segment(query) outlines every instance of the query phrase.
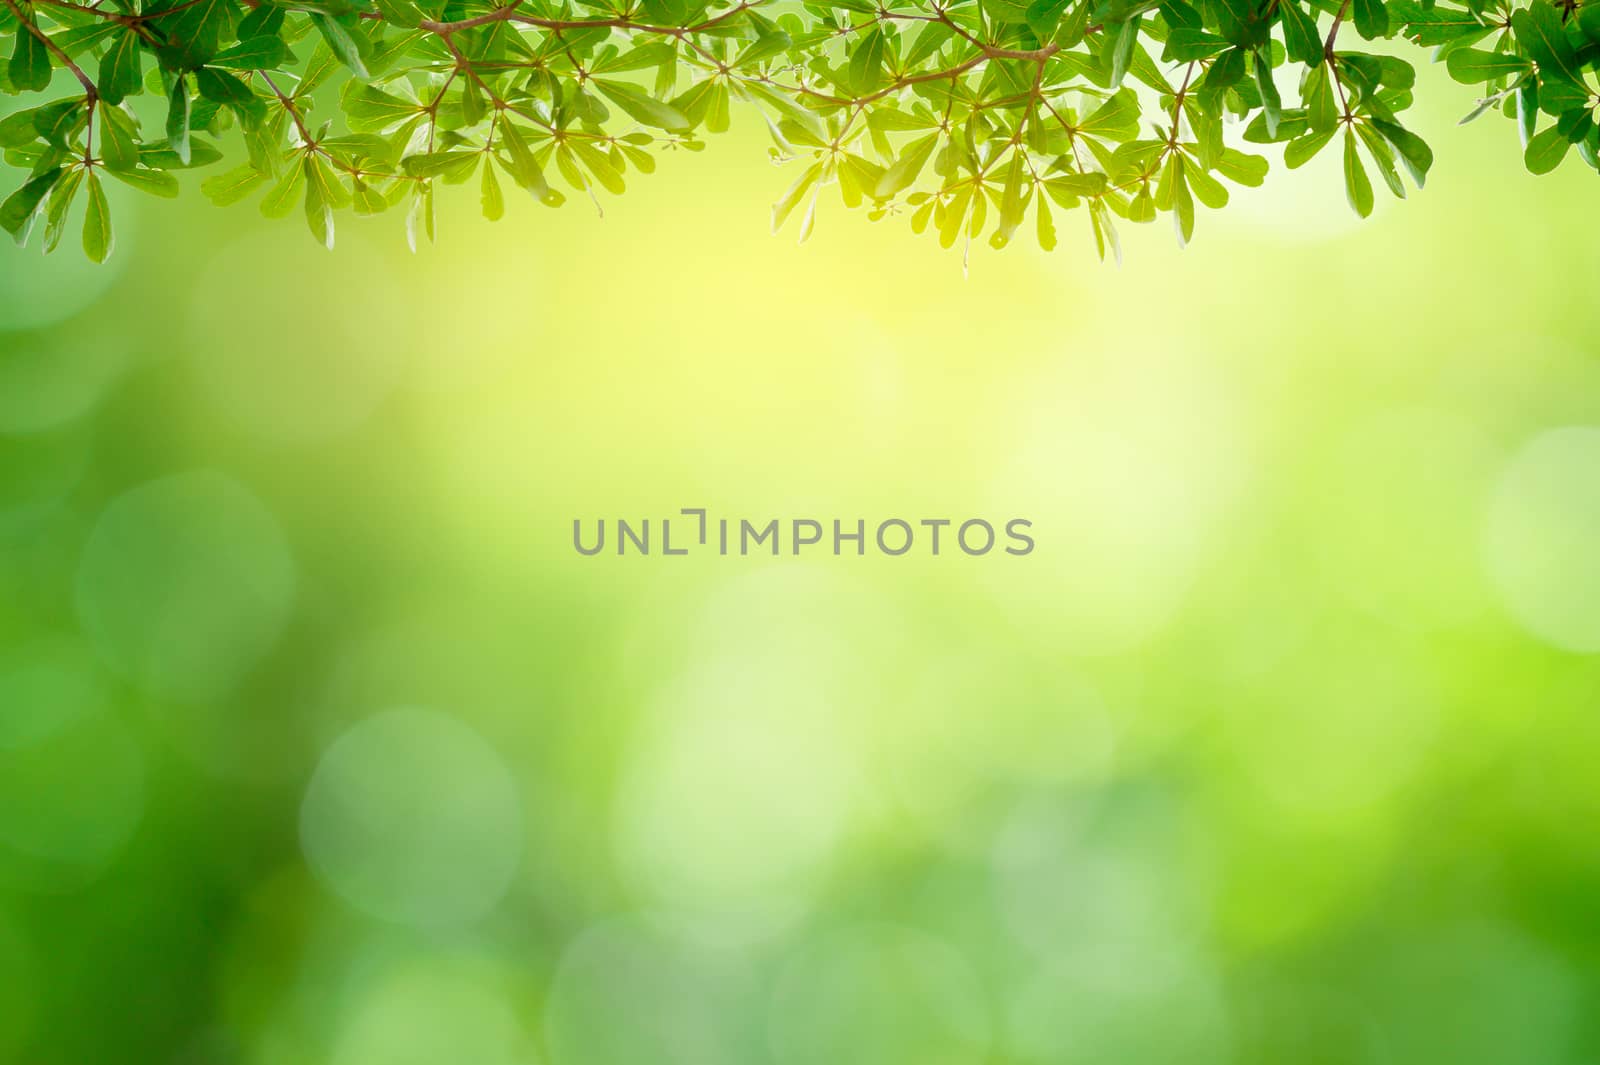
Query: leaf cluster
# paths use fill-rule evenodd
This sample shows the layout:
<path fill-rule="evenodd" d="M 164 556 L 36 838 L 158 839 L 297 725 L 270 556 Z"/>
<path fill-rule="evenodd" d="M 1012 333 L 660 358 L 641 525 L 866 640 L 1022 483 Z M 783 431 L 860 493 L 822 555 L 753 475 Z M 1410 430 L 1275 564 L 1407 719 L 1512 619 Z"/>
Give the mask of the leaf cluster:
<path fill-rule="evenodd" d="M 1198 208 L 1224 207 L 1231 186 L 1261 184 L 1269 165 L 1254 146 L 1278 143 L 1292 169 L 1339 141 L 1349 202 L 1363 217 L 1373 209 L 1374 179 L 1398 197 L 1426 180 L 1433 153 L 1401 119 L 1411 104 L 1415 70 L 1403 59 L 1346 45 L 1396 36 L 1433 48 L 1452 78 L 1484 88 L 1477 112 L 1499 109 L 1518 123 L 1529 170 L 1548 172 L 1572 150 L 1600 168 L 1594 72 L 1600 60 L 1600 7 L 1440 0 L 682 0 L 0 0 L 0 91 L 38 96 L 0 119 L 0 149 L 27 176 L 0 204 L 0 225 L 24 243 L 41 222 L 47 251 L 79 216 L 84 252 L 104 261 L 114 240 L 104 178 L 159 196 L 178 195 L 177 171 L 208 168 L 201 190 L 218 205 L 254 198 L 269 217 L 300 213 L 317 241 L 332 247 L 339 213 L 404 212 L 411 244 L 434 235 L 436 187 L 472 183 L 490 220 L 505 213 L 509 189 L 556 208 L 569 198 L 621 194 L 635 173 L 650 174 L 661 151 L 700 151 L 704 134 L 727 130 L 735 109 L 761 116 L 775 161 L 794 164 L 798 174 L 772 210 L 775 229 L 796 218 L 801 239 L 811 232 L 825 190 L 874 219 L 900 213 L 947 247 L 983 238 L 1000 248 L 1026 226 L 1045 249 L 1057 244 L 1057 218 L 1076 212 L 1101 255 L 1118 254 L 1118 226 L 1169 217 L 1181 242 L 1192 238 Z"/>

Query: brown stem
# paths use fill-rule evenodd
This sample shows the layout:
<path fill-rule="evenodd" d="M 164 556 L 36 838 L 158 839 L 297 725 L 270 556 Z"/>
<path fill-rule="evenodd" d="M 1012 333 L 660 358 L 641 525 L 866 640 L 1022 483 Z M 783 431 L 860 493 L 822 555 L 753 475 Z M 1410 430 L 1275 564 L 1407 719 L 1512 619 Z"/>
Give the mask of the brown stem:
<path fill-rule="evenodd" d="M 1344 0 L 1333 20 L 1326 38 L 1324 48 L 1324 56 L 1332 63 L 1335 57 L 1334 48 L 1339 31 L 1348 13 L 1351 0 Z"/>
<path fill-rule="evenodd" d="M 303 142 L 309 147 L 315 147 L 315 143 L 293 99 L 281 91 L 269 74 L 265 71 L 258 71 L 265 82 L 289 114 Z"/>
<path fill-rule="evenodd" d="M 1187 66 L 1183 82 L 1175 94 L 1171 115 L 1171 130 L 1168 142 L 1168 152 L 1175 150 L 1178 142 L 1180 121 L 1182 112 L 1182 107 L 1198 61 L 1191 61 Z"/>

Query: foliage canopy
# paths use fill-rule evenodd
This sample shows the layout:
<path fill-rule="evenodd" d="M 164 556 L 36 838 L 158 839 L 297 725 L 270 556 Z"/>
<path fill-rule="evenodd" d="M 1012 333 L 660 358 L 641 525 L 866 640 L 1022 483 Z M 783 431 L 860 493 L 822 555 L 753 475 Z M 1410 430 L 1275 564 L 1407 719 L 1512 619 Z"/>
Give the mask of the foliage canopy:
<path fill-rule="evenodd" d="M 1116 221 L 1146 222 L 1167 213 L 1184 242 L 1194 233 L 1196 206 L 1223 207 L 1231 184 L 1259 185 L 1268 160 L 1226 140 L 1281 144 L 1291 169 L 1330 147 L 1342 154 L 1349 204 L 1363 217 L 1373 209 L 1374 176 L 1397 197 L 1425 180 L 1433 154 L 1400 119 L 1411 103 L 1415 69 L 1402 59 L 1346 46 L 1398 36 L 1432 49 L 1452 77 L 1484 91 L 1473 116 L 1498 109 L 1517 123 L 1530 171 L 1549 172 L 1572 150 L 1600 169 L 1599 98 L 1589 79 L 1600 61 L 1600 3 L 1482 0 L 810 0 L 280 0 L 0 0 L 1 90 L 47 96 L 0 119 L 0 147 L 27 178 L 0 206 L 0 224 L 22 243 L 41 220 L 46 251 L 58 246 L 80 202 L 82 247 L 97 262 L 111 253 L 113 231 L 103 177 L 164 197 L 178 194 L 177 170 L 216 166 L 201 188 L 218 205 L 256 196 L 268 216 L 302 212 L 317 240 L 333 245 L 336 211 L 406 210 L 410 240 L 433 232 L 435 186 L 476 181 L 486 217 L 504 213 L 507 185 L 557 207 L 568 194 L 622 193 L 629 171 L 651 172 L 658 150 L 700 150 L 702 133 L 727 130 L 737 100 L 766 120 L 775 159 L 795 161 L 800 173 L 772 210 L 775 229 L 797 214 L 803 240 L 825 187 L 874 219 L 902 211 L 947 247 L 983 236 L 1002 247 L 1026 224 L 1046 249 L 1056 245 L 1056 215 L 1082 207 L 1101 256 L 1117 248 Z M 224 145 L 238 145 L 242 162 L 227 168 Z"/>

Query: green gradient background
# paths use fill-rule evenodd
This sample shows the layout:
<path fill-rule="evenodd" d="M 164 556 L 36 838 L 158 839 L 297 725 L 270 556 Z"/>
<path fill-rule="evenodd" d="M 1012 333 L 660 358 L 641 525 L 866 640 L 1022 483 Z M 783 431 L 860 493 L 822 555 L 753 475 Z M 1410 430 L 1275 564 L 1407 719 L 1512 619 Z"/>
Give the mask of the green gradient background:
<path fill-rule="evenodd" d="M 109 268 L 6 248 L 0 264 L 0 1061 L 46 1065 L 126 1062 L 375 1065 L 962 1065 L 1028 1063 L 1595 1065 L 1600 1056 L 1600 438 L 1600 406 L 1592 175 L 1526 176 L 1505 123 L 1455 127 L 1467 93 L 1425 72 L 1420 126 L 1439 154 L 1429 189 L 1359 225 L 1344 206 L 1335 153 L 1201 218 L 1196 245 L 1178 252 L 1167 226 L 1125 228 L 1126 266 L 1099 266 L 1082 211 L 1061 218 L 1063 250 L 942 253 L 898 219 L 872 226 L 832 205 L 808 246 L 766 234 L 766 206 L 786 185 L 751 128 L 664 164 L 604 209 L 517 204 L 498 226 L 475 219 L 474 189 L 448 190 L 438 247 L 408 255 L 399 217 L 342 221 L 335 254 L 251 209 L 122 199 L 119 252 Z M 1030 558 L 579 558 L 569 546 L 572 518 L 661 517 L 689 505 L 730 517 L 1031 517 L 1039 546 Z"/>

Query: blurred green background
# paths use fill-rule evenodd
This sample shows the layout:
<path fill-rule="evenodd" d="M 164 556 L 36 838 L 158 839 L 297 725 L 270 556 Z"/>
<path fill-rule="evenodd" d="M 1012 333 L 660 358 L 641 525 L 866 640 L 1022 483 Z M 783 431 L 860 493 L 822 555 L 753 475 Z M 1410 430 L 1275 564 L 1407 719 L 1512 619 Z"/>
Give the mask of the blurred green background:
<path fill-rule="evenodd" d="M 1126 266 L 1098 265 L 1082 210 L 1062 219 L 1062 251 L 974 249 L 970 271 L 896 218 L 874 225 L 832 206 L 805 247 L 767 235 L 766 205 L 788 185 L 749 123 L 603 205 L 516 206 L 498 226 L 476 219 L 474 190 L 448 190 L 439 246 L 408 254 L 400 217 L 342 221 L 335 253 L 248 208 L 121 198 L 118 253 L 108 268 L 6 247 L 0 266 L 0 1061 L 45 1065 L 123 1062 L 375 1065 L 1008 1065 L 1026 1063 L 1594 1065 L 1600 1056 L 1600 385 L 1592 175 L 1526 176 L 1508 124 L 1454 125 L 1471 100 L 1428 71 L 1419 126 L 1440 157 L 1427 190 L 1360 225 L 1344 205 L 1335 152 L 1201 219 L 1196 244 L 1180 253 L 1167 226 L 1125 229 Z M 570 548 L 572 519 L 663 517 L 691 505 L 732 517 L 1031 517 L 1039 547 L 1030 557 L 582 558 Z"/>

